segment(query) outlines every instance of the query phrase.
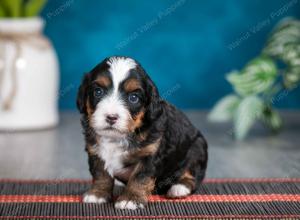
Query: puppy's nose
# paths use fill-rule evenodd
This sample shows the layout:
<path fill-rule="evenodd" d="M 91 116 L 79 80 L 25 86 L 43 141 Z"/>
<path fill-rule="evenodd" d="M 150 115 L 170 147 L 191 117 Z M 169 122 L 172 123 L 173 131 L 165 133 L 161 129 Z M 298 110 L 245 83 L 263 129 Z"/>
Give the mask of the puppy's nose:
<path fill-rule="evenodd" d="M 110 114 L 106 116 L 106 122 L 110 125 L 111 125 L 115 124 L 119 117 L 117 114 Z"/>

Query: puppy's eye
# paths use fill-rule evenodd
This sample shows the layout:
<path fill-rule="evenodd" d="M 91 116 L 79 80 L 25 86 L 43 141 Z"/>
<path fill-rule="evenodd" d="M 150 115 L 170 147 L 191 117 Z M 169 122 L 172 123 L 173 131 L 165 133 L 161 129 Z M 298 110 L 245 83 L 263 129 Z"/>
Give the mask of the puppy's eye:
<path fill-rule="evenodd" d="M 139 99 L 138 95 L 133 93 L 134 94 L 129 94 L 128 99 L 129 102 L 133 104 L 137 104 L 138 103 L 140 99 Z"/>
<path fill-rule="evenodd" d="M 97 98 L 101 98 L 104 94 L 104 90 L 100 87 L 98 87 L 94 89 L 94 97 Z"/>

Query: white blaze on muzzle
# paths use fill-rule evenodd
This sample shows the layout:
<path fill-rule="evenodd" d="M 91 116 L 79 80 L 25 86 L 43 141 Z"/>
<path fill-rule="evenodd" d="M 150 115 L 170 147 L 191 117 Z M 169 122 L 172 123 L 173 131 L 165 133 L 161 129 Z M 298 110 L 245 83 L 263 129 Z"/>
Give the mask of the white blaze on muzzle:
<path fill-rule="evenodd" d="M 121 83 L 128 77 L 130 70 L 136 67 L 135 61 L 129 58 L 121 58 L 112 57 L 106 62 L 110 66 L 109 71 L 112 77 L 113 89 L 97 104 L 96 109 L 92 117 L 92 124 L 96 131 L 101 135 L 113 136 L 120 132 L 124 133 L 128 132 L 128 124 L 131 118 L 130 112 L 129 111 L 124 100 L 122 100 L 119 88 Z M 108 115 L 112 115 L 117 116 L 116 122 L 112 125 L 108 124 L 106 120 Z M 111 127 L 117 131 L 106 129 Z"/>

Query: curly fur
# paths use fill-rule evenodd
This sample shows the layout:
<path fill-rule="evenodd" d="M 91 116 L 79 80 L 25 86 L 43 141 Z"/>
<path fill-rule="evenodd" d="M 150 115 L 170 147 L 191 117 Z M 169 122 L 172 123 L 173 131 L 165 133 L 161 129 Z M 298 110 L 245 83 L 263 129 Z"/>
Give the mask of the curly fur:
<path fill-rule="evenodd" d="M 105 198 L 100 201 L 109 201 L 111 192 L 102 192 L 104 188 L 111 190 L 112 187 L 104 187 L 100 184 L 112 183 L 111 179 L 117 179 L 127 184 L 123 194 L 117 201 L 116 208 L 136 207 L 126 204 L 134 204 L 138 207 L 143 207 L 147 202 L 147 196 L 151 193 L 167 194 L 171 197 L 184 196 L 195 191 L 204 177 L 207 165 L 207 143 L 202 135 L 182 112 L 161 98 L 156 86 L 138 62 L 130 58 L 124 57 L 111 57 L 104 60 L 91 71 L 85 75 L 78 92 L 77 105 L 82 117 L 82 123 L 89 160 L 90 171 L 95 183 L 92 187 L 91 192 L 96 191 L 99 198 Z M 128 112 L 121 127 L 116 124 L 112 131 L 104 133 L 102 128 L 96 122 L 105 112 L 99 110 L 104 108 L 104 100 L 111 95 L 113 90 L 116 94 L 120 108 L 124 108 L 123 112 Z M 113 165 L 108 170 L 105 165 L 107 158 L 98 153 L 113 147 L 118 147 L 118 155 L 121 155 L 116 169 Z M 95 86 L 99 88 L 99 77 L 102 77 L 101 82 L 105 82 L 105 96 L 94 98 Z M 134 105 L 128 102 L 128 95 L 136 88 L 140 98 L 139 103 Z M 111 107 L 107 114 L 119 112 Z M 118 76 L 118 82 L 116 83 L 114 74 Z M 115 155 L 109 155 L 111 161 Z M 125 121 L 128 128 L 124 130 Z M 101 189 L 99 194 L 97 187 Z M 97 201 L 96 199 L 86 201 Z M 109 142 L 110 144 L 100 144 Z M 127 62 L 131 65 L 126 66 Z M 123 76 L 120 71 L 124 72 Z"/>

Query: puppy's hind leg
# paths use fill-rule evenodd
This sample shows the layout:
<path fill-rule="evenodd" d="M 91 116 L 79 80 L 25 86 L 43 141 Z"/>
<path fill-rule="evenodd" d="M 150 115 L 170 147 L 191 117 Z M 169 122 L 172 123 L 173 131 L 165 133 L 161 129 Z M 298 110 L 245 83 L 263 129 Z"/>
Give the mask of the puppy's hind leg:
<path fill-rule="evenodd" d="M 187 158 L 189 159 L 189 163 L 187 167 L 176 183 L 171 186 L 168 191 L 167 194 L 168 197 L 173 198 L 185 197 L 191 194 L 198 189 L 200 184 L 204 178 L 207 165 L 207 145 L 205 140 L 200 135 L 196 140 L 191 147 L 188 153 Z"/>
<path fill-rule="evenodd" d="M 172 185 L 169 189 L 167 193 L 167 197 L 172 198 L 186 197 L 187 196 L 191 194 L 195 187 L 195 179 L 188 170 L 186 170 L 177 182 Z"/>

